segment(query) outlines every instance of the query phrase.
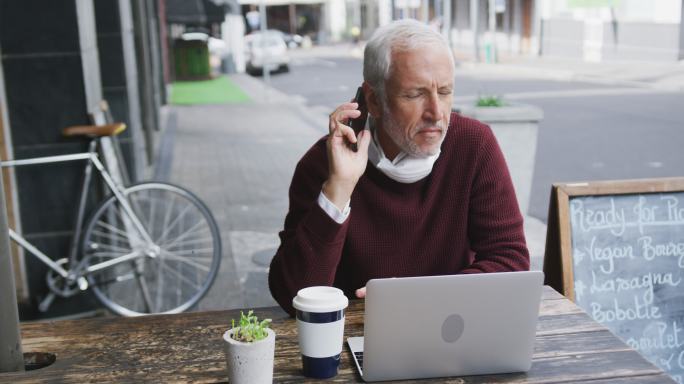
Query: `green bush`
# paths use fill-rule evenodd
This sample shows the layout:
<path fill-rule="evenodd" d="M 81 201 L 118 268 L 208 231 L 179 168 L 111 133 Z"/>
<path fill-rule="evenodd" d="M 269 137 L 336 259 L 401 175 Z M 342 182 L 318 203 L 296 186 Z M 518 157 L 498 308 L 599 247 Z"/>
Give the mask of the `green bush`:
<path fill-rule="evenodd" d="M 235 340 L 243 342 L 253 342 L 261 340 L 267 337 L 267 330 L 272 320 L 268 319 L 259 322 L 256 315 L 254 315 L 251 309 L 246 316 L 241 310 L 241 315 L 238 326 L 236 327 L 235 319 L 232 319 L 232 327 L 234 331 L 231 337 Z"/>

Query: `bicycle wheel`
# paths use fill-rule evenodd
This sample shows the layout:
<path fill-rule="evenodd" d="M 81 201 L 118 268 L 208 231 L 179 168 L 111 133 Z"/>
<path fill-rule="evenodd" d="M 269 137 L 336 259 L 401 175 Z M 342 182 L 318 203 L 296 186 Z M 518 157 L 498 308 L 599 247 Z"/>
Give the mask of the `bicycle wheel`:
<path fill-rule="evenodd" d="M 83 268 L 97 268 L 97 264 L 126 255 L 133 256 L 130 259 L 88 274 L 88 279 L 95 294 L 104 305 L 115 313 L 125 316 L 135 316 L 148 313 L 180 313 L 190 308 L 207 292 L 216 276 L 220 264 L 221 254 L 220 233 L 211 213 L 197 197 L 183 188 L 165 183 L 141 183 L 125 188 L 124 194 L 138 219 L 149 235 L 151 244 L 140 233 L 116 197 L 112 195 L 99 206 L 86 226 L 82 242 Z"/>

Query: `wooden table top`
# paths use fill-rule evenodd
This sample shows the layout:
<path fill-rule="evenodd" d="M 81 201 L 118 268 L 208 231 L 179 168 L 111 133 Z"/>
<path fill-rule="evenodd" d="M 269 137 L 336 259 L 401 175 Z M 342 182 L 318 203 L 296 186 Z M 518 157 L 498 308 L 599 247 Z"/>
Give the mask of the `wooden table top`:
<path fill-rule="evenodd" d="M 222 334 L 229 326 L 231 319 L 239 316 L 239 310 L 229 310 L 127 318 L 102 318 L 22 324 L 23 352 L 48 352 L 56 354 L 56 362 L 48 367 L 33 371 L 0 374 L 0 382 L 22 383 L 47 381 L 52 382 L 182 382 L 213 383 L 227 382 L 226 366 L 222 344 Z M 435 379 L 440 382 L 469 383 L 513 382 L 518 383 L 553 383 L 564 382 L 601 384 L 608 383 L 675 383 L 668 376 L 593 320 L 577 306 L 549 287 L 545 287 L 539 317 L 532 368 L 529 372 L 509 374 Z M 272 327 L 277 332 L 275 357 L 274 382 L 308 382 L 302 375 L 295 321 L 277 307 L 259 309 L 255 311 L 259 318 L 271 317 L 274 321 Z M 363 301 L 352 300 L 346 314 L 345 337 L 363 335 Z M 328 381 L 341 382 L 361 382 L 346 343 L 342 354 L 339 374 Z"/>

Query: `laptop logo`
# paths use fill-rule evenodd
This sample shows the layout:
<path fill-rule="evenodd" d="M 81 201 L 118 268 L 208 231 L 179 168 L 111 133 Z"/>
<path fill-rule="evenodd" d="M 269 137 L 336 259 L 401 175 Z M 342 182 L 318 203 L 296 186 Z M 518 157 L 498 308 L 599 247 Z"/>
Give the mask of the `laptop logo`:
<path fill-rule="evenodd" d="M 444 341 L 448 343 L 452 343 L 456 341 L 460 338 L 463 333 L 464 329 L 464 320 L 460 315 L 456 314 L 452 314 L 445 319 L 442 325 L 441 334 Z"/>

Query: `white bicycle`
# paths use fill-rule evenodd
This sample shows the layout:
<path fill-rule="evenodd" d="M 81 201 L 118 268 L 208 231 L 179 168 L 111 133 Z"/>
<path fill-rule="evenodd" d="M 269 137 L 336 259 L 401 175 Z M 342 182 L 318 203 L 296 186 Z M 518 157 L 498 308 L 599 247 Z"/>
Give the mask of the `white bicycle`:
<path fill-rule="evenodd" d="M 16 243 L 49 267 L 46 279 L 50 291 L 39 305 L 39 310 L 46 311 L 56 297 L 70 297 L 90 287 L 102 304 L 115 313 L 124 316 L 134 316 L 153 313 L 179 313 L 187 310 L 197 303 L 209 289 L 215 278 L 220 265 L 221 253 L 220 233 L 211 212 L 195 195 L 181 187 L 167 183 L 147 182 L 126 186 L 121 175 L 125 167 L 113 144 L 113 137 L 125 129 L 125 123 L 113 124 L 69 127 L 62 132 L 67 136 L 85 135 L 91 138 L 88 152 L 82 153 L 6 161 L 1 163 L 2 167 L 30 166 L 75 161 L 86 161 L 83 184 L 79 200 L 73 239 L 68 258 L 62 258 L 55 261 L 13 230 L 9 230 L 10 236 Z M 98 171 L 111 194 L 102 201 L 84 226 L 86 204 L 89 193 L 93 166 Z M 98 148 L 105 159 L 103 164 L 98 155 Z"/>

